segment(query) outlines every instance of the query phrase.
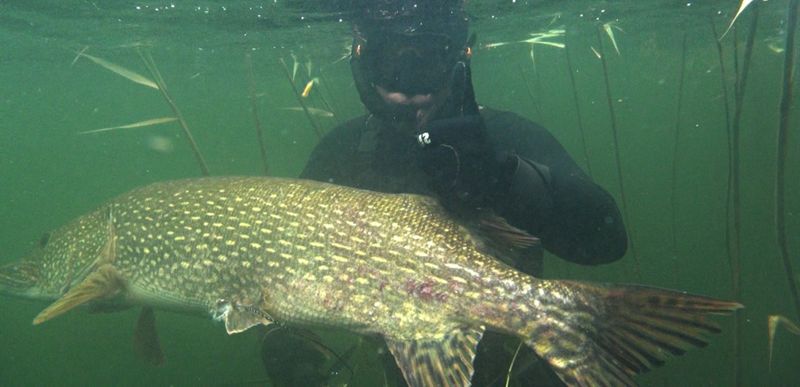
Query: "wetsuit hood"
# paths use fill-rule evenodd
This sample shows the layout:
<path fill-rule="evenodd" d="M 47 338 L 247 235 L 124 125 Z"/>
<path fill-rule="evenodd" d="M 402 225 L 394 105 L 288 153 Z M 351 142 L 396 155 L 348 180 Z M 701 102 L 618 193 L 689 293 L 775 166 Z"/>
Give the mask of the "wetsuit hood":
<path fill-rule="evenodd" d="M 458 110 L 462 108 L 465 92 L 472 89 L 469 68 L 468 19 L 463 9 L 463 1 L 398 1 L 378 0 L 366 5 L 357 13 L 353 23 L 353 43 L 351 59 L 351 69 L 362 101 L 371 113 L 384 120 L 392 122 L 415 121 L 418 126 L 435 116 L 452 115 L 445 110 Z"/>

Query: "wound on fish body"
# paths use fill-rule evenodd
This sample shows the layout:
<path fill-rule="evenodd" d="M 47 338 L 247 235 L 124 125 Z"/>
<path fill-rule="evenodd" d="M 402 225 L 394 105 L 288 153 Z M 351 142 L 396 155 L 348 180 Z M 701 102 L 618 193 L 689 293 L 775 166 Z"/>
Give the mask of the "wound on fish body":
<path fill-rule="evenodd" d="M 417 195 L 380 193 L 310 181 L 259 177 L 217 177 L 155 183 L 124 194 L 53 232 L 46 245 L 30 257 L 0 268 L 0 293 L 53 302 L 33 320 L 37 325 L 83 304 L 103 304 L 144 307 L 137 332 L 147 344 L 136 348 L 154 364 L 163 364 L 163 354 L 156 342 L 152 309 L 210 314 L 223 322 L 229 334 L 272 323 L 337 327 L 384 338 L 409 386 L 469 386 L 476 348 L 486 328 L 516 336 L 546 361 L 567 385 L 636 385 L 633 377 L 692 347 L 706 345 L 703 334 L 720 332 L 706 315 L 730 313 L 742 307 L 739 303 L 636 285 L 608 285 L 540 279 L 521 273 L 495 258 L 505 250 L 486 248 L 500 245 L 529 246 L 537 240 L 489 213 L 469 225 L 452 217 L 432 198 Z"/>

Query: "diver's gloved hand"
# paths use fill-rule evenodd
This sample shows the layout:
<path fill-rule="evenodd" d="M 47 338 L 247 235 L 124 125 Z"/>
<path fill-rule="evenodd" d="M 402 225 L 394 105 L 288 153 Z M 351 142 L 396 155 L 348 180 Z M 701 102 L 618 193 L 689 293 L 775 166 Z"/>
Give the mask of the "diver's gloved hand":
<path fill-rule="evenodd" d="M 423 149 L 418 160 L 422 169 L 432 178 L 434 189 L 441 195 L 471 206 L 483 206 L 489 199 L 491 193 L 502 192 L 507 188 L 517 163 L 517 158 L 508 154 L 495 152 L 488 140 L 482 117 L 478 115 L 471 115 L 432 121 L 417 134 L 417 140 Z"/>

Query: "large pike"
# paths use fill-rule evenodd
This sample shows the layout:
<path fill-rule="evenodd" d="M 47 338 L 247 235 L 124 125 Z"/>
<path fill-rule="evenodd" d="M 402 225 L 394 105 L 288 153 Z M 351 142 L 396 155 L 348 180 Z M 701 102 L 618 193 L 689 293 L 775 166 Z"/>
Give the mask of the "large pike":
<path fill-rule="evenodd" d="M 475 349 L 485 329 L 492 329 L 519 337 L 550 365 L 567 385 L 634 385 L 633 375 L 660 364 L 668 354 L 680 354 L 689 347 L 705 345 L 702 334 L 719 331 L 717 326 L 706 320 L 706 314 L 727 313 L 741 307 L 738 303 L 636 285 L 606 285 L 538 279 L 514 270 L 489 253 L 504 244 L 517 245 L 504 251 L 518 250 L 536 240 L 490 215 L 470 228 L 449 216 L 435 200 L 423 196 L 384 194 L 316 182 L 290 179 L 233 177 L 194 179 L 153 184 L 122 195 L 53 232 L 39 250 L 19 262 L 0 268 L 0 290 L 11 295 L 55 301 L 33 320 L 37 325 L 84 303 L 97 308 L 136 305 L 171 310 L 204 312 L 223 322 L 229 334 L 276 322 L 330 326 L 383 336 L 410 386 L 470 385 Z"/>

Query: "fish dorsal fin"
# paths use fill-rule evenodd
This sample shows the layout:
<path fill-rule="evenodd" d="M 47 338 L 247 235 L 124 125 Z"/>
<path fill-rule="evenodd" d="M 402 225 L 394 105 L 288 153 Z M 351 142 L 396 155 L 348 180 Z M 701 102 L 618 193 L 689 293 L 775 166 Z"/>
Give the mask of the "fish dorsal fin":
<path fill-rule="evenodd" d="M 393 355 L 407 382 L 410 387 L 435 386 L 470 386 L 473 372 L 473 362 L 477 345 L 483 335 L 484 327 L 476 329 L 455 329 L 443 335 L 419 340 L 398 340 L 386 338 L 387 346 Z"/>
<path fill-rule="evenodd" d="M 87 302 L 111 298 L 115 296 L 124 289 L 124 282 L 113 266 L 109 264 L 105 264 L 100 266 L 77 285 L 73 287 L 59 299 L 42 311 L 33 321 L 35 325 L 40 324 L 51 319 Z"/>
<path fill-rule="evenodd" d="M 274 322 L 267 312 L 256 305 L 227 299 L 219 299 L 212 308 L 211 313 L 215 320 L 224 321 L 227 333 L 232 334 L 239 333 L 259 324 L 266 326 Z"/>
<path fill-rule="evenodd" d="M 143 307 L 140 313 L 135 327 L 133 339 L 134 352 L 142 359 L 149 364 L 155 366 L 162 366 L 165 361 L 165 357 L 160 342 L 156 328 L 155 321 L 155 315 L 152 307 Z"/>

